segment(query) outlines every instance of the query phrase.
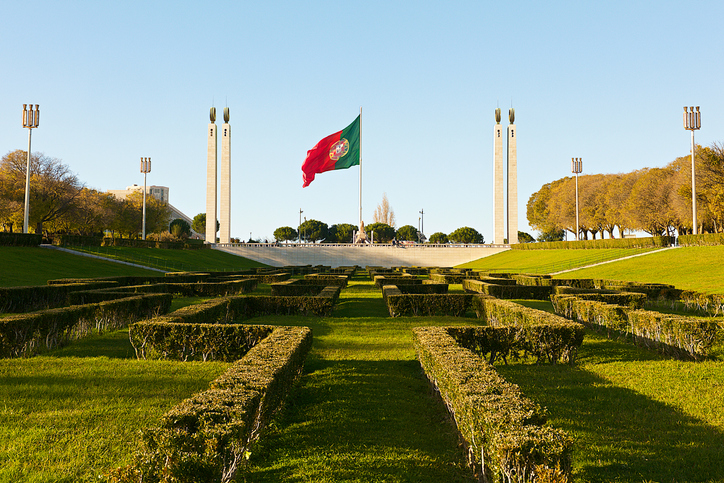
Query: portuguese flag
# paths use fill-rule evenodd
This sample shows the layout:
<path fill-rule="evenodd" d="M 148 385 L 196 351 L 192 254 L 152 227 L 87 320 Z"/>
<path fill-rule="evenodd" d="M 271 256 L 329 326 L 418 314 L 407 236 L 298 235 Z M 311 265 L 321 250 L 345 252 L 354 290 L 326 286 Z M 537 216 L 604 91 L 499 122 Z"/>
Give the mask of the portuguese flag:
<path fill-rule="evenodd" d="M 360 115 L 356 120 L 344 129 L 328 136 L 319 141 L 312 149 L 307 152 L 307 156 L 302 166 L 304 184 L 303 187 L 307 187 L 315 178 L 316 174 L 332 170 L 346 169 L 360 164 Z"/>

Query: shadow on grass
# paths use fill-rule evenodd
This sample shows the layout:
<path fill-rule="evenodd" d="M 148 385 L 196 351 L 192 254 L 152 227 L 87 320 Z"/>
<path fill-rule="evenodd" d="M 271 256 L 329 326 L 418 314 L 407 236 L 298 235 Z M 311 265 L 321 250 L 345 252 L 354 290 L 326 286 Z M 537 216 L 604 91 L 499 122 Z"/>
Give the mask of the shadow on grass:
<path fill-rule="evenodd" d="M 129 330 L 125 328 L 99 335 L 95 335 L 72 342 L 68 345 L 52 351 L 42 354 L 49 357 L 107 357 L 113 359 L 136 359 L 135 351 L 129 340 Z"/>
<path fill-rule="evenodd" d="M 724 432 L 679 410 L 629 389 L 616 386 L 604 378 L 581 367 L 533 365 L 509 365 L 496 367 L 505 378 L 519 385 L 526 395 L 550 410 L 552 424 L 567 431 L 577 439 L 574 454 L 574 475 L 578 481 L 595 482 L 628 481 L 724 481 Z M 582 348 L 580 363 L 598 364 L 616 361 L 630 362 L 662 359 L 657 354 L 595 336 Z"/>
<path fill-rule="evenodd" d="M 252 482 L 305 481 L 366 481 L 409 482 L 430 481 L 461 482 L 473 481 L 470 470 L 466 468 L 462 451 L 458 446 L 457 434 L 440 400 L 433 394 L 416 361 L 365 361 L 351 360 L 329 361 L 309 356 L 303 377 L 271 431 L 254 450 L 245 481 Z"/>

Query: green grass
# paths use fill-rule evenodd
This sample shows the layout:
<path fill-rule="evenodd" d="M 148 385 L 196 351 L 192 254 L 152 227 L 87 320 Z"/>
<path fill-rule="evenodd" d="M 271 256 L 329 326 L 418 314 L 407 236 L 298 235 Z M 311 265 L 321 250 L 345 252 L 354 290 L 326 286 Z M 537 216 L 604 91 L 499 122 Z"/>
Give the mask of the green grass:
<path fill-rule="evenodd" d="M 206 389 L 210 380 L 218 376 L 228 365 L 223 363 L 189 363 L 162 361 L 135 361 L 127 329 L 81 341 L 43 356 L 26 359 L 0 359 L 0 481 L 45 482 L 91 482 L 106 469 L 130 462 L 140 429 L 153 424 L 170 408 L 193 393 Z"/>
<path fill-rule="evenodd" d="M 389 318 L 379 290 L 370 281 L 353 282 L 343 291 L 334 316 L 322 319 L 299 317 L 286 318 L 270 317 L 254 319 L 255 323 L 307 325 L 313 329 L 314 345 L 305 365 L 304 374 L 282 413 L 253 452 L 249 466 L 240 480 L 251 482 L 305 481 L 321 482 L 356 481 L 418 482 L 422 481 L 473 482 L 465 465 L 455 430 L 441 402 L 431 390 L 415 359 L 410 328 L 415 326 L 476 324 L 476 319 L 439 318 Z"/>
<path fill-rule="evenodd" d="M 268 266 L 262 263 L 218 250 L 208 249 L 182 250 L 121 247 L 71 247 L 71 248 L 109 258 L 117 259 L 167 271 L 229 271 Z"/>
<path fill-rule="evenodd" d="M 561 274 L 555 278 L 599 278 L 645 282 L 651 282 L 673 284 L 676 288 L 698 291 L 708 293 L 724 293 L 724 246 L 714 246 L 710 247 L 683 247 L 636 258 Z"/>
<path fill-rule="evenodd" d="M 79 256 L 61 251 L 37 247 L 0 247 L 0 286 L 23 286 L 46 285 L 48 280 L 64 278 L 91 278 L 126 275 L 141 276 L 159 276 L 160 272 L 133 267 L 108 261 Z"/>
<path fill-rule="evenodd" d="M 546 274 L 577 267 L 580 267 L 637 254 L 649 252 L 656 250 L 651 248 L 640 248 L 638 249 L 592 249 L 568 250 L 564 249 L 548 250 L 509 250 L 457 266 L 457 267 L 508 273 L 529 273 Z"/>
<path fill-rule="evenodd" d="M 551 424 L 569 432 L 576 440 L 574 455 L 574 476 L 577 482 L 631 482 L 650 481 L 665 482 L 724 481 L 724 400 L 724 362 L 714 361 L 695 363 L 666 360 L 651 352 L 588 332 L 576 366 L 558 365 L 513 364 L 496 368 L 505 378 L 519 385 L 525 394 L 549 409 Z"/>

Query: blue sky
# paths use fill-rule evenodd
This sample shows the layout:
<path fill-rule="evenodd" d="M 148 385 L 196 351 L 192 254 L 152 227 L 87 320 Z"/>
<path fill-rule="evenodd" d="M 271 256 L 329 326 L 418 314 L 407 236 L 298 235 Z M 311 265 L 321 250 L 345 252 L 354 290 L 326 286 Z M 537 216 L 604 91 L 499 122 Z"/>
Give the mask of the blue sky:
<path fill-rule="evenodd" d="M 683 106 L 702 106 L 702 127 L 695 139 L 702 146 L 724 141 L 723 2 L 637 1 L 584 2 L 460 1 L 433 2 L 369 1 L 159 2 L 40 1 L 7 3 L 0 18 L 2 80 L 0 84 L 0 154 L 27 147 L 27 131 L 21 124 L 22 103 L 40 104 L 41 124 L 33 134 L 32 149 L 60 159 L 90 187 L 106 191 L 143 183 L 138 160 L 150 156 L 154 164 L 147 183 L 170 187 L 170 203 L 192 217 L 205 209 L 206 131 L 209 107 L 230 107 L 232 134 L 232 237 L 271 238 L 275 227 L 298 224 L 299 214 L 331 224 L 358 222 L 358 168 L 324 173 L 303 190 L 301 164 L 315 142 L 349 124 L 362 109 L 362 215 L 367 224 L 385 192 L 400 225 L 416 225 L 422 208 L 426 234 L 471 226 L 493 241 L 492 138 L 495 107 L 517 109 L 520 229 L 529 231 L 525 214 L 527 199 L 545 183 L 570 174 L 570 157 L 583 157 L 584 173 L 613 173 L 664 165 L 689 151 L 690 135 L 682 126 Z"/>

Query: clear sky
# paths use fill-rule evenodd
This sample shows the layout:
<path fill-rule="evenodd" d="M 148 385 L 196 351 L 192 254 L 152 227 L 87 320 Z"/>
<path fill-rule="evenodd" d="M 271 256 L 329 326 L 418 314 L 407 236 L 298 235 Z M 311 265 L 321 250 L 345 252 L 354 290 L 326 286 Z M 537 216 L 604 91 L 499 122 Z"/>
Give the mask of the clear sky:
<path fill-rule="evenodd" d="M 666 164 L 689 151 L 690 135 L 682 125 L 683 106 L 702 106 L 702 129 L 696 133 L 697 144 L 724 142 L 724 1 L 675 1 L 540 2 L 505 1 L 259 1 L 255 2 L 44 1 L 4 2 L 0 19 L 0 154 L 27 147 L 27 131 L 21 123 L 23 102 L 41 105 L 40 128 L 34 131 L 32 149 L 60 159 L 89 187 L 105 191 L 143 183 L 139 158 L 152 157 L 153 167 L 147 183 L 170 187 L 170 203 L 191 217 L 205 210 L 206 138 L 209 107 L 217 106 L 217 126 L 224 106 L 230 107 L 232 134 L 232 237 L 271 238 L 275 227 L 298 225 L 299 215 L 329 223 L 358 223 L 358 168 L 320 174 L 309 187 L 302 189 L 301 165 L 308 151 L 322 138 L 349 125 L 362 108 L 362 208 L 366 224 L 386 191 L 399 225 L 417 225 L 423 208 L 425 234 L 470 226 L 481 232 L 489 243 L 493 238 L 492 167 L 494 108 L 502 107 L 505 127 L 508 107 L 515 107 L 518 143 L 520 230 L 530 231 L 525 214 L 527 199 L 545 183 L 570 175 L 570 157 L 583 157 L 584 174 L 624 172 Z"/>

